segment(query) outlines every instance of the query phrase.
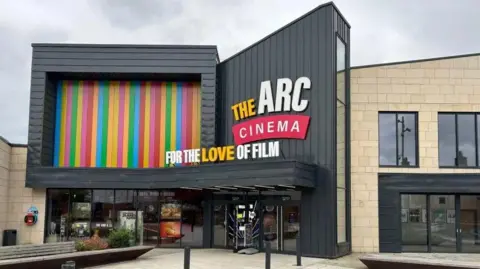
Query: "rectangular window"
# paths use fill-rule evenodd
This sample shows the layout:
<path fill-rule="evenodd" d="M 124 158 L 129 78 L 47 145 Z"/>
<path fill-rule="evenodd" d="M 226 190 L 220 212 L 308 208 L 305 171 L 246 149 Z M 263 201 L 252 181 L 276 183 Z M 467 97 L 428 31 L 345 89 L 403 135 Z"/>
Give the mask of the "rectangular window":
<path fill-rule="evenodd" d="M 337 243 L 342 243 L 347 241 L 347 201 L 346 197 L 348 193 L 346 181 L 346 114 L 346 83 L 347 79 L 346 66 L 346 44 L 337 36 L 336 43 L 336 87 L 337 91 L 336 122 L 336 170 L 337 192 Z"/>
<path fill-rule="evenodd" d="M 379 162 L 380 166 L 411 167 L 418 167 L 418 115 L 416 112 L 379 112 Z"/>
<path fill-rule="evenodd" d="M 479 167 L 478 133 L 480 117 L 479 114 L 473 113 L 438 113 L 438 140 L 439 162 L 439 167 Z"/>

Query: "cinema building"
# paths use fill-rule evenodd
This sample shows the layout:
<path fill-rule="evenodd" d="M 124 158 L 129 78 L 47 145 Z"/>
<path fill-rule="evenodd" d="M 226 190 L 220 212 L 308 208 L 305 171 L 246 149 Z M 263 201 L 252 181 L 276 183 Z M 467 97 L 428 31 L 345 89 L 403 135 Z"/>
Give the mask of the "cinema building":
<path fill-rule="evenodd" d="M 0 230 L 4 240 L 15 229 L 13 244 L 58 242 L 90 237 L 94 232 L 105 238 L 111 229 L 123 227 L 132 230 L 136 243 L 161 247 L 184 247 L 240 249 L 253 248 L 263 251 L 268 241 L 276 253 L 295 253 L 298 249 L 305 256 L 334 258 L 354 252 L 479 252 L 480 176 L 479 119 L 476 112 L 480 110 L 480 55 L 468 55 L 350 68 L 350 27 L 332 2 L 315 9 L 228 59 L 220 60 L 216 46 L 192 45 L 119 45 L 33 44 L 28 145 L 16 145 L 0 140 Z M 27 216 L 37 220 L 25 223 Z"/>

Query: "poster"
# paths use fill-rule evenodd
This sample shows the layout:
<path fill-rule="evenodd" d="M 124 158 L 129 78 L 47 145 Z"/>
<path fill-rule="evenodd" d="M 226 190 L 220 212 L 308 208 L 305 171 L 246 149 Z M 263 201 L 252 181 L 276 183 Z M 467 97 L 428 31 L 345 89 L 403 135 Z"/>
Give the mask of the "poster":
<path fill-rule="evenodd" d="M 427 222 L 427 211 L 426 209 L 422 209 L 422 222 L 425 223 Z"/>
<path fill-rule="evenodd" d="M 166 204 L 162 205 L 161 210 L 161 218 L 164 219 L 180 219 L 181 217 L 181 208 L 179 204 L 173 203 L 168 203 L 170 204 Z"/>
<path fill-rule="evenodd" d="M 162 221 L 160 224 L 160 234 L 161 238 L 174 238 L 178 239 L 182 237 L 181 234 L 181 222 L 179 221 Z"/>
<path fill-rule="evenodd" d="M 437 223 L 441 224 L 442 223 L 446 223 L 447 218 L 446 217 L 446 210 L 444 209 L 437 209 L 432 212 L 432 223 Z"/>
<path fill-rule="evenodd" d="M 117 213 L 117 217 L 118 221 L 116 223 L 116 228 L 124 228 L 130 230 L 134 235 L 135 231 L 135 226 L 137 229 L 137 237 L 139 244 L 139 245 L 143 245 L 143 233 L 144 229 L 143 224 L 143 211 L 138 211 L 137 213 L 137 217 L 135 218 L 136 211 L 132 210 L 128 210 L 130 211 L 118 211 Z"/>

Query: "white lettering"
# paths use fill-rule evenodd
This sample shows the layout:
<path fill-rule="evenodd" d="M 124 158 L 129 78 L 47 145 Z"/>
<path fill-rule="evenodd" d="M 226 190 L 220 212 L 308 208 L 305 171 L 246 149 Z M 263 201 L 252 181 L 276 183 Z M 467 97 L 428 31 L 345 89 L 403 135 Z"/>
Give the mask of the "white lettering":
<path fill-rule="evenodd" d="M 277 87 L 276 96 L 275 111 L 278 112 L 285 111 L 290 111 L 292 102 L 291 99 L 292 86 L 293 84 L 291 79 L 287 78 L 281 78 L 277 80 Z"/>
<path fill-rule="evenodd" d="M 241 138 L 245 138 L 246 136 L 245 131 L 246 133 L 246 129 L 244 128 L 240 128 L 239 133 L 239 134 Z"/>
<path fill-rule="evenodd" d="M 269 142 L 268 150 L 270 157 L 278 157 L 279 155 L 280 150 L 278 149 L 280 148 L 279 141 L 275 141 L 273 142 Z"/>
<path fill-rule="evenodd" d="M 296 132 L 300 132 L 299 127 L 299 123 L 298 121 L 294 121 L 293 126 L 292 124 L 291 132 L 295 131 Z"/>
<path fill-rule="evenodd" d="M 238 147 L 237 145 L 236 154 L 236 159 L 239 160 L 243 160 L 245 156 L 245 152 L 244 147 L 243 145 L 239 145 Z"/>
<path fill-rule="evenodd" d="M 267 128 L 268 128 L 267 131 L 269 133 L 273 133 L 274 131 L 274 122 L 272 121 L 270 121 L 266 124 L 268 125 Z"/>
<path fill-rule="evenodd" d="M 280 121 L 279 120 L 278 125 L 277 131 L 279 132 L 283 132 L 287 131 L 288 121 Z"/>
<path fill-rule="evenodd" d="M 275 109 L 273 100 L 271 82 L 269 81 L 265 81 L 261 82 L 259 99 L 258 102 L 258 106 L 257 115 L 261 115 L 265 113 L 265 106 L 267 112 L 271 112 L 275 111 Z"/>
<path fill-rule="evenodd" d="M 292 102 L 292 109 L 297 112 L 301 112 L 307 109 L 309 101 L 307 100 L 300 100 L 301 96 L 302 90 L 310 90 L 311 86 L 311 82 L 309 78 L 307 77 L 301 77 L 296 80 L 293 91 Z"/>

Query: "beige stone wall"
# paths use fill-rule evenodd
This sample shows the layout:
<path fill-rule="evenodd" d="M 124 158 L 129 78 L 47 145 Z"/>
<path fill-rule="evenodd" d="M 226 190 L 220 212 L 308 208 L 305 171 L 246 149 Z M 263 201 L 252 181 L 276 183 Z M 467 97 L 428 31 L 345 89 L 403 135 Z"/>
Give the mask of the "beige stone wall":
<path fill-rule="evenodd" d="M 17 229 L 17 244 L 38 244 L 43 243 L 43 239 L 46 191 L 43 189 L 37 189 L 25 188 L 26 161 L 27 147 L 12 147 L 0 139 L 0 243 L 4 229 Z M 28 209 L 33 205 L 39 209 L 39 218 L 37 224 L 29 227 L 24 224 L 24 217 Z"/>
<path fill-rule="evenodd" d="M 7 224 L 8 210 L 8 197 L 9 179 L 10 157 L 11 149 L 9 145 L 0 139 L 0 245 L 3 239 L 3 230 L 6 229 Z"/>
<path fill-rule="evenodd" d="M 437 115 L 438 111 L 467 112 L 480 112 L 480 56 L 458 58 L 365 68 L 353 69 L 351 73 L 351 186 L 352 212 L 352 247 L 354 252 L 379 252 L 378 225 L 378 172 L 401 173 L 480 173 L 480 169 L 439 169 L 438 164 L 438 130 Z M 378 111 L 407 111 L 418 112 L 419 159 L 421 168 L 379 168 L 378 151 Z"/>

